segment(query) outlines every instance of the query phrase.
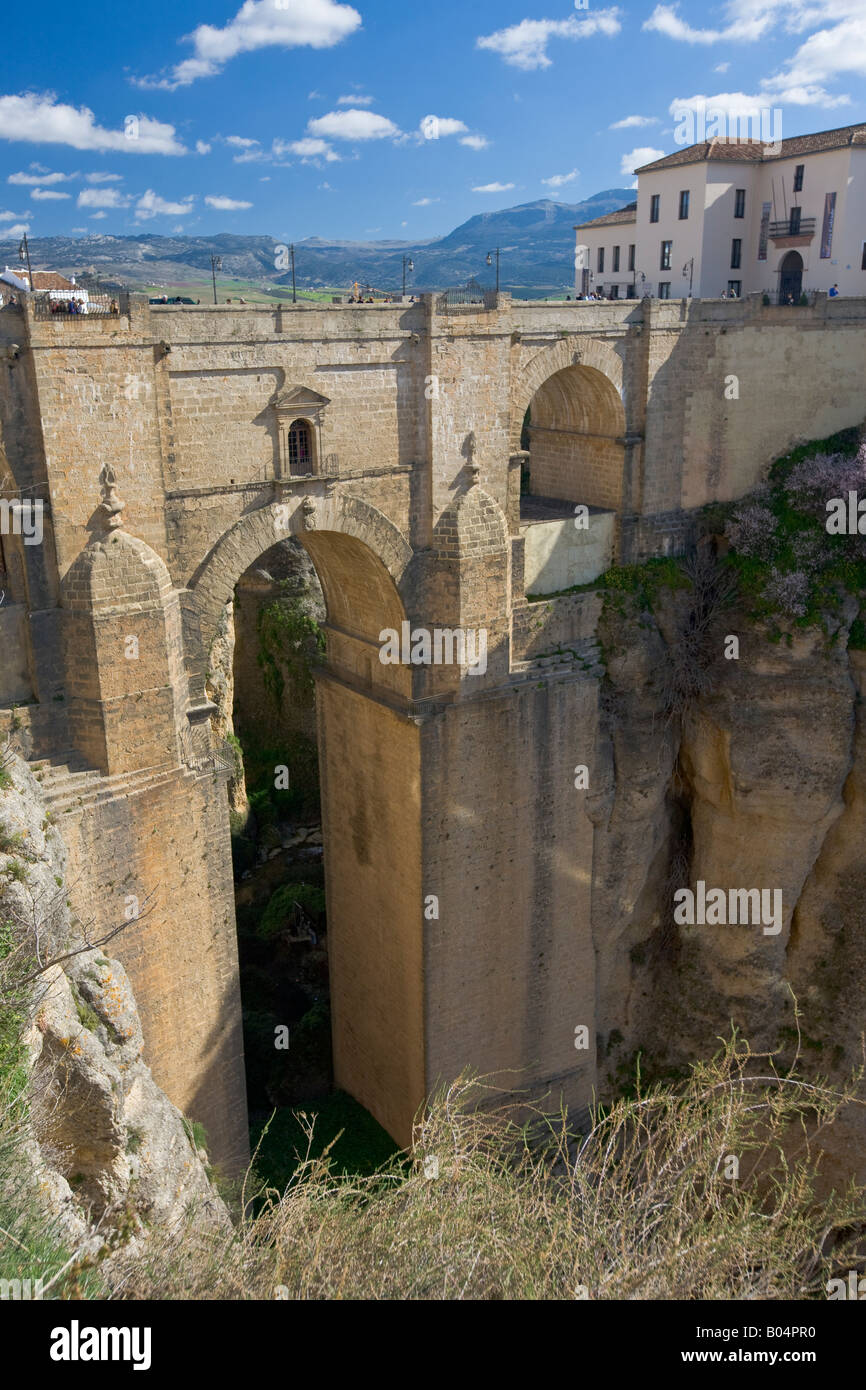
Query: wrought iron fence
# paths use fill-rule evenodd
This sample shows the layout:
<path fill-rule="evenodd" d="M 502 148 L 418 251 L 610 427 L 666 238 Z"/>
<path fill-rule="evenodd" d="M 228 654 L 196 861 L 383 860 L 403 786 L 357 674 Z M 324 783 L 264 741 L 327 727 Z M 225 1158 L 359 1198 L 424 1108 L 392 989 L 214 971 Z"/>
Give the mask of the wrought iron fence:
<path fill-rule="evenodd" d="M 37 291 L 32 298 L 33 315 L 38 320 L 57 319 L 113 318 L 129 314 L 129 293 L 126 289 L 113 292 L 95 292 L 76 286 L 68 292 L 59 290 Z"/>
<path fill-rule="evenodd" d="M 441 312 L 457 308 L 494 309 L 498 308 L 498 292 L 494 289 L 487 289 L 479 287 L 461 287 L 448 289 L 438 297 L 437 310 Z"/>
<path fill-rule="evenodd" d="M 794 295 L 789 291 L 783 291 L 779 289 L 765 290 L 761 292 L 762 303 L 766 304 L 797 307 L 806 307 L 814 303 L 817 291 L 804 288 L 798 294 Z M 802 297 L 806 297 L 807 305 L 803 304 Z"/>

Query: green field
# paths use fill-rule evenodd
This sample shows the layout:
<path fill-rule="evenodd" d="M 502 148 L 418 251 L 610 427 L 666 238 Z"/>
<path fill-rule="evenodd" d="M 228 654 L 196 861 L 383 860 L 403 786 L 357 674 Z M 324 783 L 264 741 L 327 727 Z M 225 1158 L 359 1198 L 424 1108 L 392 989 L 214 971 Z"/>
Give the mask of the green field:
<path fill-rule="evenodd" d="M 225 303 L 229 298 L 234 302 L 242 297 L 250 304 L 275 304 L 292 299 L 291 285 L 265 289 L 258 282 L 217 277 L 217 295 L 219 304 Z M 213 300 L 213 285 L 209 278 L 193 280 L 179 281 L 168 284 L 158 284 L 132 287 L 133 291 L 154 298 L 166 295 L 170 298 L 178 295 L 200 300 L 202 304 L 211 304 Z M 336 295 L 347 297 L 351 292 L 348 286 L 311 290 L 298 288 L 297 293 L 298 300 L 328 302 Z"/>

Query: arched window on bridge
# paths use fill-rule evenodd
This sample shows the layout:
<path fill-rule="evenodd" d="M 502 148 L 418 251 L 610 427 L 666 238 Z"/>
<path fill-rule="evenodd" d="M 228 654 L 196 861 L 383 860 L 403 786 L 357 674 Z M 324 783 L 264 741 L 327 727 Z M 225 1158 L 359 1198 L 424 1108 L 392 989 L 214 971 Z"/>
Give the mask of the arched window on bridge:
<path fill-rule="evenodd" d="M 288 451 L 289 472 L 293 475 L 305 475 L 313 473 L 313 433 L 310 423 L 304 419 L 295 419 L 289 428 L 287 441 Z"/>

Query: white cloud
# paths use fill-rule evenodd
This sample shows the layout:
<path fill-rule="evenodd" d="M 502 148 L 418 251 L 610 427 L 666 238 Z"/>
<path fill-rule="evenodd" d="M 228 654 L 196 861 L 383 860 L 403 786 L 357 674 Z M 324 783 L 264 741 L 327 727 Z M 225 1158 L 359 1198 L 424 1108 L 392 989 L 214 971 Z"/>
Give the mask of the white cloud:
<path fill-rule="evenodd" d="M 506 63 L 527 70 L 550 67 L 551 61 L 547 54 L 547 45 L 552 38 L 575 39 L 587 38 L 599 33 L 611 38 L 620 32 L 619 9 L 614 7 L 596 12 L 581 20 L 572 15 L 564 20 L 537 20 L 525 19 L 517 24 L 476 39 L 476 47 L 497 52 Z"/>
<path fill-rule="evenodd" d="M 411 206 L 421 207 L 430 205 L 441 201 L 441 198 L 423 197 L 422 198 L 413 202 Z"/>
<path fill-rule="evenodd" d="M 174 202 L 165 200 L 149 188 L 139 199 L 136 205 L 135 215 L 137 220 L 145 220 L 160 215 L 189 215 L 192 211 L 192 195 L 183 202 Z"/>
<path fill-rule="evenodd" d="M 0 222 L 13 221 L 19 220 L 22 215 L 8 211 L 2 211 L 0 214 Z"/>
<path fill-rule="evenodd" d="M 370 95 L 357 95 L 343 95 L 337 98 L 337 105 L 362 106 L 370 106 L 376 99 Z"/>
<path fill-rule="evenodd" d="M 459 137 L 459 143 L 475 150 L 482 150 L 489 147 L 490 142 L 487 137 L 477 134 L 472 134 Z"/>
<path fill-rule="evenodd" d="M 317 188 L 322 191 L 334 191 L 332 186 L 326 181 L 325 181 L 317 185 Z"/>
<path fill-rule="evenodd" d="M 649 147 L 639 147 L 623 155 L 621 160 L 620 173 L 624 175 L 632 174 L 635 168 L 664 157 L 665 151 Z"/>
<path fill-rule="evenodd" d="M 424 117 L 419 124 L 418 130 L 422 139 L 426 140 L 446 137 L 452 135 L 465 132 L 469 129 L 464 122 L 455 118 L 440 117 L 431 114 Z"/>
<path fill-rule="evenodd" d="M 473 186 L 472 191 L 476 193 L 483 193 L 483 194 L 504 192 L 514 188 L 515 184 L 512 182 L 503 183 L 499 182 L 494 182 L 489 184 L 477 186 Z"/>
<path fill-rule="evenodd" d="M 278 8 L 273 0 L 246 0 L 232 20 L 222 28 L 207 24 L 199 25 L 187 39 L 193 43 L 194 56 L 174 66 L 168 77 L 135 79 L 137 85 L 171 90 L 189 85 L 198 79 L 219 73 L 228 61 L 240 54 L 268 47 L 321 49 L 333 47 L 353 33 L 361 24 L 361 15 L 350 5 L 337 3 L 333 0 L 291 0 L 291 7 Z"/>
<path fill-rule="evenodd" d="M 328 142 L 322 139 L 311 137 L 305 137 L 291 142 L 274 141 L 273 152 L 278 158 L 289 152 L 301 158 L 302 162 L 315 162 L 323 158 L 328 162 L 338 162 L 340 157 Z"/>
<path fill-rule="evenodd" d="M 260 144 L 260 141 L 254 138 L 243 137 L 234 135 L 225 137 L 225 143 L 234 147 L 245 149 L 251 148 Z"/>
<path fill-rule="evenodd" d="M 174 126 L 140 115 L 127 117 L 122 130 L 109 130 L 96 124 L 91 110 L 57 102 L 53 93 L 0 96 L 0 139 L 67 145 L 80 150 L 114 151 L 119 153 L 179 155 L 185 153 L 185 147 L 178 141 Z"/>
<path fill-rule="evenodd" d="M 267 152 L 257 149 L 251 148 L 240 154 L 233 156 L 233 163 L 239 163 L 262 162 L 267 161 L 270 157 Z"/>
<path fill-rule="evenodd" d="M 86 182 L 93 184 L 102 184 L 110 182 L 119 182 L 123 181 L 123 176 L 115 173 L 105 172 L 96 172 L 85 175 Z"/>
<path fill-rule="evenodd" d="M 718 29 L 695 29 L 680 19 L 676 5 L 658 5 L 643 27 L 687 43 L 702 44 L 755 41 L 766 36 L 776 27 L 789 34 L 810 35 L 777 73 L 761 81 L 762 101 L 765 105 L 772 100 L 798 105 L 837 106 L 850 104 L 847 96 L 833 96 L 827 92 L 825 84 L 844 74 L 866 77 L 866 17 L 862 0 L 728 0 L 724 7 L 726 27 Z M 715 67 L 718 72 L 725 72 L 730 64 L 726 62 Z"/>
<path fill-rule="evenodd" d="M 347 109 L 340 111 L 332 111 L 318 118 L 311 119 L 307 124 L 307 130 L 311 135 L 344 140 L 359 141 L 395 137 L 400 135 L 400 130 L 392 121 L 380 115 L 361 109 Z"/>
<path fill-rule="evenodd" d="M 11 184 L 28 186 L 33 185 L 37 186 L 50 185 L 60 182 L 71 180 L 79 176 L 56 172 L 50 172 L 43 166 L 36 164 L 31 164 L 30 169 L 36 172 L 19 172 L 9 175 L 7 181 Z"/>
<path fill-rule="evenodd" d="M 643 127 L 658 123 L 658 118 L 638 115 L 630 115 L 610 125 L 609 129 L 613 130 Z"/>
<path fill-rule="evenodd" d="M 845 95 L 832 97 L 820 89 L 791 87 L 772 94 L 765 91 L 754 94 L 738 92 L 710 95 L 698 94 L 685 98 L 677 98 L 670 104 L 669 111 L 676 121 L 682 121 L 684 113 L 692 113 L 696 118 L 696 139 L 705 138 L 699 131 L 705 130 L 707 139 L 715 135 L 732 137 L 736 134 L 773 141 L 781 136 L 781 109 L 776 104 L 781 101 L 793 105 L 833 107 L 850 105 L 850 99 Z M 683 143 L 692 143 L 690 138 Z"/>
<path fill-rule="evenodd" d="M 217 210 L 226 211 L 243 210 L 251 208 L 253 205 L 250 201 L 237 200 L 221 195 L 208 195 L 203 199 L 207 205 Z"/>
<path fill-rule="evenodd" d="M 731 63 L 726 61 L 718 64 L 714 67 L 713 71 L 722 74 L 728 71 Z"/>
<path fill-rule="evenodd" d="M 812 104 L 812 100 L 798 100 L 797 92 L 812 94 L 815 104 L 828 105 L 848 104 L 840 99 L 824 102 L 823 84 L 841 74 L 852 74 L 858 77 L 866 77 L 866 21 L 861 0 L 858 14 L 830 28 L 823 28 L 812 34 L 790 59 L 783 71 L 767 80 L 761 85 L 777 94 L 777 99 L 798 104 Z"/>
<path fill-rule="evenodd" d="M 548 178 L 541 179 L 541 183 L 554 189 L 559 188 L 575 180 L 579 175 L 579 171 L 575 168 L 570 173 L 554 175 Z"/>
<path fill-rule="evenodd" d="M 99 220 L 106 219 L 108 215 L 105 211 L 98 211 L 90 215 L 92 220 Z"/>
<path fill-rule="evenodd" d="M 18 238 L 30 232 L 30 224 L 22 222 L 3 228 L 3 233 L 4 237 L 9 239 Z"/>
<path fill-rule="evenodd" d="M 92 188 L 83 190 L 78 194 L 77 205 L 81 207 L 106 208 L 120 208 L 128 206 L 129 198 L 116 189 L 110 188 L 97 189 Z"/>
<path fill-rule="evenodd" d="M 308 100 L 323 100 L 325 95 L 316 90 L 313 90 L 308 93 Z"/>
<path fill-rule="evenodd" d="M 772 0 L 769 6 L 764 0 L 751 0 L 748 7 L 736 2 L 726 7 L 732 20 L 724 29 L 695 29 L 679 17 L 676 5 L 659 4 L 641 28 L 687 43 L 711 45 L 720 42 L 750 42 L 762 37 L 772 23 Z"/>
<path fill-rule="evenodd" d="M 197 140 L 195 146 L 196 152 L 201 155 L 205 155 L 211 152 L 211 144 L 202 140 Z"/>
<path fill-rule="evenodd" d="M 68 199 L 72 196 L 69 193 L 55 190 L 47 190 L 39 188 L 33 188 L 30 193 L 30 197 L 34 200 L 40 201 L 61 200 Z"/>

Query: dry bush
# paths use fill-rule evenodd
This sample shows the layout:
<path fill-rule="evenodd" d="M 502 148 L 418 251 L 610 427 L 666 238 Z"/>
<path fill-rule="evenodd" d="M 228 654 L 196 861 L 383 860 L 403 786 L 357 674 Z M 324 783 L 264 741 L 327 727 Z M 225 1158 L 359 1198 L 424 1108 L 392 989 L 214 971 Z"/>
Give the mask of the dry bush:
<path fill-rule="evenodd" d="M 564 1117 L 528 1128 L 524 1100 L 491 1110 L 475 1108 L 487 1086 L 466 1076 L 439 1093 L 418 1125 L 413 1160 L 395 1161 L 372 1179 L 336 1178 L 325 1159 L 307 1159 L 284 1195 L 269 1193 L 259 1214 L 244 1218 L 229 1241 L 191 1244 L 194 1222 L 183 1240 L 150 1244 L 120 1274 L 116 1296 L 128 1298 L 453 1299 L 780 1299 L 824 1296 L 827 1279 L 856 1265 L 866 1216 L 862 1189 L 817 1196 L 821 1132 L 853 1097 L 859 1077 L 839 1091 L 777 1071 L 772 1057 L 754 1055 L 735 1035 L 713 1060 L 696 1064 L 687 1083 L 641 1090 L 594 1117 L 584 1138 L 570 1133 Z M 740 1158 L 740 1180 L 725 1177 L 728 1155 Z"/>
<path fill-rule="evenodd" d="M 723 568 L 713 553 L 705 549 L 683 560 L 682 569 L 689 582 L 689 590 L 680 599 L 676 628 L 666 645 L 665 662 L 658 675 L 657 682 L 663 707 L 669 718 L 682 716 L 692 700 L 709 694 L 713 687 L 711 667 L 720 655 L 721 620 L 736 595 L 736 581 L 731 572 Z"/>

